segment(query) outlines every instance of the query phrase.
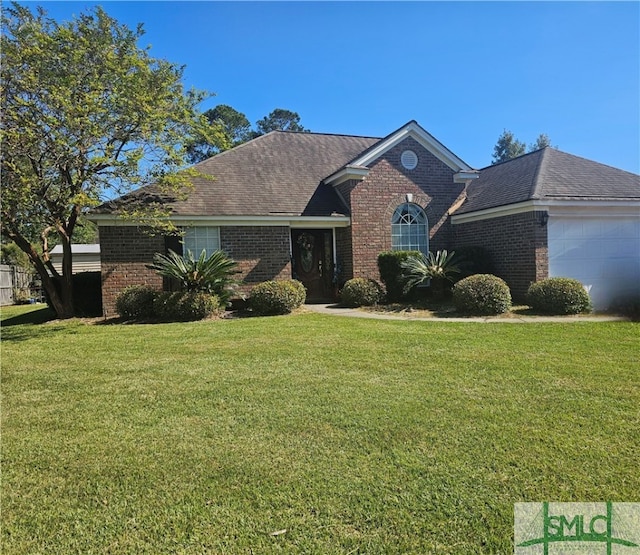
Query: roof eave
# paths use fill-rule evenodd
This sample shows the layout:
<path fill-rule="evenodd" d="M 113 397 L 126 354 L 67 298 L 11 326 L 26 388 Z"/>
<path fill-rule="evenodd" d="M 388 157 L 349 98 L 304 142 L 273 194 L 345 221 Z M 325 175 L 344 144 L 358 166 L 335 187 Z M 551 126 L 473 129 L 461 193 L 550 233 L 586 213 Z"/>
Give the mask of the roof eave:
<path fill-rule="evenodd" d="M 342 168 L 333 174 L 324 179 L 323 182 L 334 187 L 350 180 L 362 181 L 369 173 L 369 168 L 363 166 L 350 164 Z"/>

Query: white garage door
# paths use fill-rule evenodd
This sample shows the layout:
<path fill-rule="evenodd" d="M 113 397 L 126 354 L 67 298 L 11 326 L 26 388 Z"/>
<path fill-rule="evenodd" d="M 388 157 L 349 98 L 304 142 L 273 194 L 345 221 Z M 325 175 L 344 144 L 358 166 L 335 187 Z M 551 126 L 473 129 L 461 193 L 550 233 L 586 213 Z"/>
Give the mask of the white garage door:
<path fill-rule="evenodd" d="M 549 273 L 550 277 L 573 277 L 583 283 L 589 292 L 595 309 L 603 310 L 634 298 L 640 298 L 640 215 L 634 216 L 625 215 L 604 217 L 551 216 L 548 225 Z"/>

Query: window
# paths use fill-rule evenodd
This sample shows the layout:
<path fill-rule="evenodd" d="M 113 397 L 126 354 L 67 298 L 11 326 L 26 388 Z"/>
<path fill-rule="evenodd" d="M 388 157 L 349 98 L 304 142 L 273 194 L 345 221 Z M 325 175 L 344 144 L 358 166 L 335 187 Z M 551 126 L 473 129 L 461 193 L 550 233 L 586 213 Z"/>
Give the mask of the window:
<path fill-rule="evenodd" d="M 427 254 L 428 250 L 428 224 L 426 215 L 423 209 L 416 204 L 410 203 L 406 203 L 399 206 L 395 211 L 392 218 L 391 227 L 392 250 L 417 250 Z"/>
<path fill-rule="evenodd" d="M 186 228 L 183 243 L 183 251 L 185 254 L 190 250 L 195 258 L 199 257 L 204 248 L 208 256 L 220 248 L 220 236 L 218 227 L 201 226 Z"/>

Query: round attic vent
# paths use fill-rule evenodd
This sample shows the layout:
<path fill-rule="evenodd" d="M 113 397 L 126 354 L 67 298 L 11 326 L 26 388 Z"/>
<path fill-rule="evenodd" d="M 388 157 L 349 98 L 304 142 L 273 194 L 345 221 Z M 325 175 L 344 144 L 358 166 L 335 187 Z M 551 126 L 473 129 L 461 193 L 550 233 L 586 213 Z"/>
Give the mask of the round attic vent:
<path fill-rule="evenodd" d="M 410 150 L 404 150 L 401 155 L 401 162 L 404 168 L 411 170 L 415 169 L 418 163 L 418 159 L 417 155 L 414 151 Z"/>

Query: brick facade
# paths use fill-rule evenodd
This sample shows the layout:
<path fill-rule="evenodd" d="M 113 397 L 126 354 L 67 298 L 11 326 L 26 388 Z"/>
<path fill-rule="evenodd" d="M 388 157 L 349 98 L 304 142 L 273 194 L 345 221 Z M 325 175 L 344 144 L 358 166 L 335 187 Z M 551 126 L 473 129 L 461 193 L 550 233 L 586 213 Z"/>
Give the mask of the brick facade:
<path fill-rule="evenodd" d="M 454 171 L 410 136 L 370 163 L 368 175 L 361 181 L 353 180 L 342 183 L 336 189 L 350 211 L 351 227 L 334 229 L 340 284 L 353 277 L 369 277 L 379 280 L 377 258 L 380 252 L 391 250 L 391 222 L 394 211 L 412 195 L 412 201 L 425 210 L 429 226 L 429 250 L 434 251 L 465 246 L 484 246 L 492 255 L 496 273 L 507 281 L 515 298 L 522 298 L 530 283 L 548 277 L 547 229 L 539 223 L 540 212 L 530 212 L 452 225 L 449 211 L 462 200 L 465 190 L 464 184 L 454 182 Z M 163 236 L 153 236 L 134 226 L 100 226 L 100 232 L 104 314 L 111 317 L 115 312 L 115 298 L 127 285 L 148 284 L 160 290 L 164 282 L 155 272 L 146 268 L 156 252 L 165 252 L 166 244 Z M 244 280 L 243 292 L 247 293 L 254 284 L 267 280 L 292 278 L 291 230 L 288 225 L 269 226 L 220 226 L 220 247 L 237 262 L 241 271 L 237 278 Z M 404 169 L 400 156 L 406 149 L 417 153 L 418 165 L 412 170 Z"/>
<path fill-rule="evenodd" d="M 548 277 L 547 227 L 539 223 L 542 212 L 537 211 L 517 214 L 453 225 L 454 234 L 453 249 L 464 246 L 481 246 L 488 250 L 492 258 L 495 273 L 509 284 L 513 298 L 522 301 L 531 283 Z"/>
<path fill-rule="evenodd" d="M 104 315 L 110 317 L 115 315 L 115 299 L 124 288 L 131 285 L 150 285 L 159 290 L 162 289 L 163 279 L 145 266 L 152 263 L 154 254 L 158 252 L 164 252 L 165 247 L 164 236 L 147 234 L 143 228 L 128 226 L 100 226 L 102 289 L 102 298 Z"/>
<path fill-rule="evenodd" d="M 163 287 L 163 279 L 145 266 L 152 263 L 154 254 L 166 251 L 165 238 L 160 235 L 151 235 L 140 228 L 129 226 L 100 226 L 103 308 L 105 316 L 110 317 L 115 315 L 115 301 L 119 293 L 129 285 L 150 285 L 160 291 Z M 290 229 L 285 226 L 272 227 L 268 226 L 258 227 L 230 226 L 220 228 L 220 236 L 221 248 L 238 263 L 241 272 L 237 277 L 245 282 L 240 290 L 246 294 L 255 283 L 271 279 L 282 279 L 291 278 L 290 247 Z"/>
<path fill-rule="evenodd" d="M 221 248 L 232 258 L 237 262 L 241 273 L 237 277 L 245 282 L 241 288 L 244 293 L 248 292 L 253 285 L 263 281 L 275 279 L 290 279 L 292 275 L 290 255 L 290 228 L 286 226 L 258 226 L 254 227 L 242 226 L 229 226 L 220 228 L 220 236 Z"/>
<path fill-rule="evenodd" d="M 350 182 L 341 186 L 340 192 L 351 209 L 352 230 L 353 276 L 379 278 L 377 259 L 378 253 L 391 249 L 391 219 L 397 207 L 406 202 L 406 193 L 412 194 L 414 203 L 418 204 L 424 209 L 428 219 L 430 240 L 429 249 L 434 250 L 448 248 L 451 241 L 451 228 L 447 212 L 464 191 L 464 184 L 454 183 L 454 171 L 428 151 L 412 138 L 407 138 L 372 163 L 368 176 L 363 181 L 356 183 Z M 401 153 L 409 148 L 418 155 L 418 166 L 412 170 L 405 169 L 400 162 Z"/>

